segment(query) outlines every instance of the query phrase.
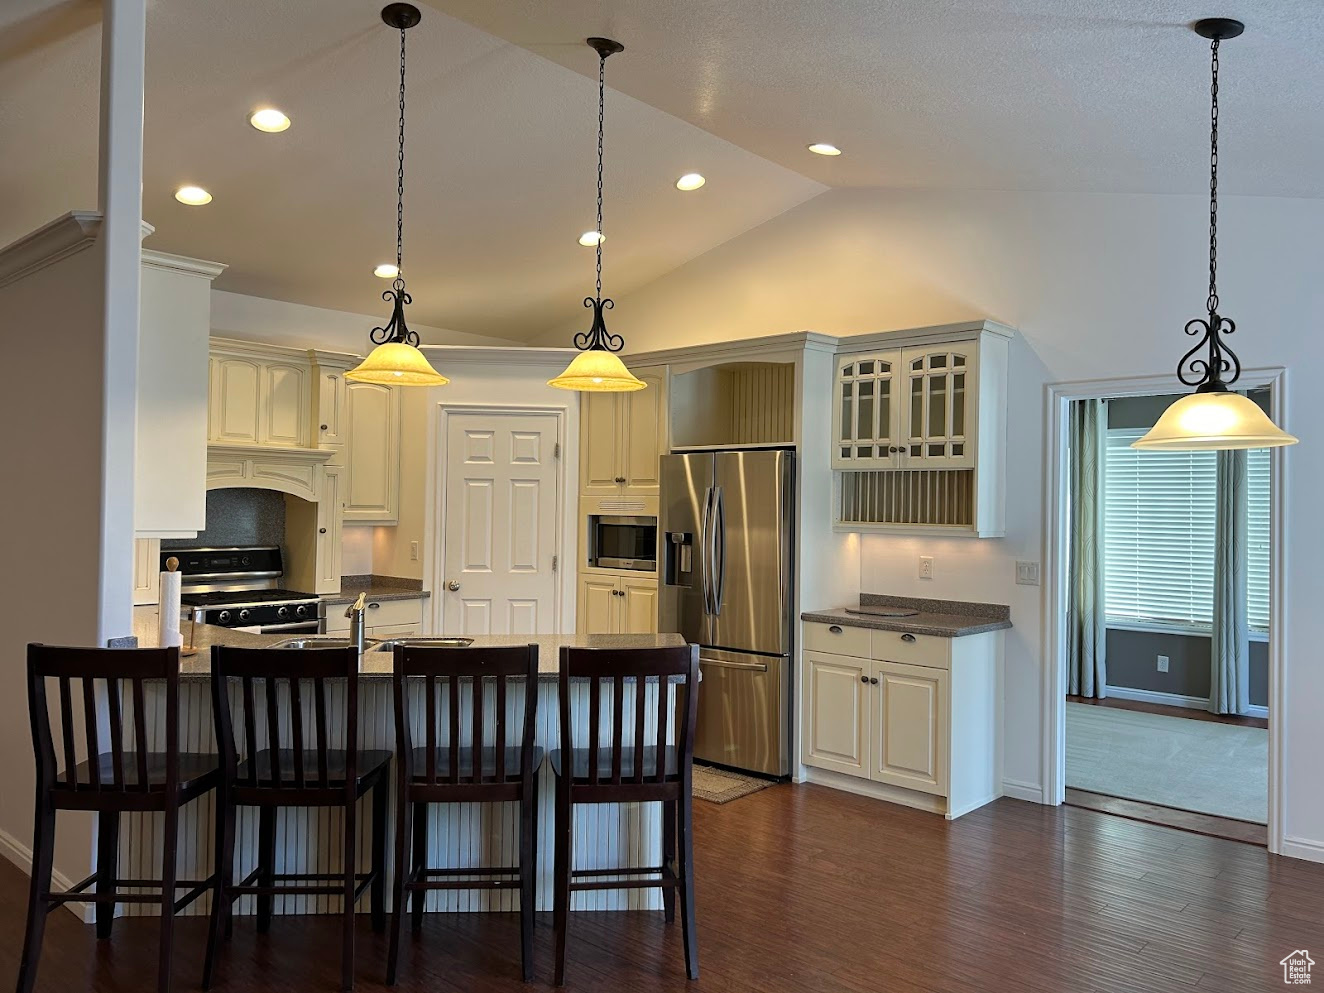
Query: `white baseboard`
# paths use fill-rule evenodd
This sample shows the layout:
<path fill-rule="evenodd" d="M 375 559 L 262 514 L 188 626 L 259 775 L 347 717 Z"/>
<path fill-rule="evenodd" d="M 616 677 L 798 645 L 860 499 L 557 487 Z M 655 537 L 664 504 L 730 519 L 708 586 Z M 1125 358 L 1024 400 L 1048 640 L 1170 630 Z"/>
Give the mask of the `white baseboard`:
<path fill-rule="evenodd" d="M 1040 804 L 1044 804 L 1043 788 L 1038 784 L 1008 779 L 1004 779 L 1002 783 L 1002 791 L 1004 796 Z"/>
<path fill-rule="evenodd" d="M 30 877 L 32 864 L 32 850 L 7 832 L 0 830 L 0 853 L 23 872 Z M 78 905 L 66 902 L 63 907 L 84 923 L 90 923 L 93 919 L 93 907 L 89 905 Z M 52 871 L 52 888 L 58 890 L 69 890 L 75 883 L 57 870 Z"/>
<path fill-rule="evenodd" d="M 1112 698 L 1202 710 L 1208 710 L 1209 698 L 1108 685 L 1106 689 L 1107 696 Z M 1267 706 L 1249 705 L 1244 716 L 1267 719 L 1269 715 Z"/>
<path fill-rule="evenodd" d="M 1108 685 L 1106 689 L 1106 697 L 1192 709 L 1207 710 L 1210 699 L 1204 698 L 1156 691 Z"/>
<path fill-rule="evenodd" d="M 1285 837 L 1279 855 L 1319 863 L 1324 863 L 1324 842 L 1296 837 Z"/>

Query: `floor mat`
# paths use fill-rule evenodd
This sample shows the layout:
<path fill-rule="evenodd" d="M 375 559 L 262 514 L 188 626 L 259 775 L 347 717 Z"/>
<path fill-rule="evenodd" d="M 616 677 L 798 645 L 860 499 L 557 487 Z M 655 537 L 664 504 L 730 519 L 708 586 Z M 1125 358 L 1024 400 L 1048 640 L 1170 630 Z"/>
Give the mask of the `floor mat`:
<path fill-rule="evenodd" d="M 1067 787 L 1263 824 L 1267 822 L 1267 731 L 1263 729 L 1071 703 L 1067 703 Z"/>
<path fill-rule="evenodd" d="M 697 765 L 693 766 L 692 781 L 692 795 L 696 798 L 718 804 L 723 804 L 749 795 L 775 784 L 771 781 L 725 770 Z"/>

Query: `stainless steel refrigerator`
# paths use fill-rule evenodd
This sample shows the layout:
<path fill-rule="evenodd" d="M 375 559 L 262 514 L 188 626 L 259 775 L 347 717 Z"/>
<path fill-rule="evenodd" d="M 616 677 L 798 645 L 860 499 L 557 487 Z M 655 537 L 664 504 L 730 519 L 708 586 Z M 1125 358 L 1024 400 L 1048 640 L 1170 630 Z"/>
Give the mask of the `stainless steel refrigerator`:
<path fill-rule="evenodd" d="M 699 694 L 696 758 L 741 769 L 782 776 L 790 773 L 792 527 L 794 492 L 794 456 L 787 450 L 697 452 L 665 456 L 661 459 L 660 524 L 663 556 L 659 631 L 679 633 L 699 647 L 703 681 Z"/>

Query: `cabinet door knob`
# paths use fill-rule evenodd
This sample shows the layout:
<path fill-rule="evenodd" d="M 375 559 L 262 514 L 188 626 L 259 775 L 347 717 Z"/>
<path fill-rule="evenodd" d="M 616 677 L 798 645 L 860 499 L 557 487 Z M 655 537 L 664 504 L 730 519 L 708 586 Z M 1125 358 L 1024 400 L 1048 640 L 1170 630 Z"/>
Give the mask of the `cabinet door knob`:
<path fill-rule="evenodd" d="M 618 476 L 614 478 L 615 483 L 622 484 L 626 482 L 626 478 L 622 476 Z"/>
<path fill-rule="evenodd" d="M 831 625 L 828 629 L 830 633 L 837 634 L 842 634 L 842 627 L 839 625 Z"/>
<path fill-rule="evenodd" d="M 912 643 L 916 641 L 916 637 L 914 634 L 906 633 L 901 635 L 901 640 Z"/>
<path fill-rule="evenodd" d="M 322 431 L 328 430 L 328 424 L 324 423 L 320 425 L 320 430 L 324 430 Z"/>
<path fill-rule="evenodd" d="M 327 533 L 327 529 L 325 528 L 319 528 L 319 533 L 321 534 L 325 534 Z"/>
<path fill-rule="evenodd" d="M 862 674 L 861 678 L 861 682 L 866 684 L 869 683 L 869 677 Z"/>

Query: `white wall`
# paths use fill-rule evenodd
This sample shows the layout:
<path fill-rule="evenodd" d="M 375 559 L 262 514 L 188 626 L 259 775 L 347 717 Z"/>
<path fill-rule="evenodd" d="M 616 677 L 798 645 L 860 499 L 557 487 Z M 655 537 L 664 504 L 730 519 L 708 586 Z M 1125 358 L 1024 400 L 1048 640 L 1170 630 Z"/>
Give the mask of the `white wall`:
<path fill-rule="evenodd" d="M 860 581 L 864 590 L 1010 603 L 1015 625 L 1007 640 L 1005 778 L 1028 793 L 1041 782 L 1041 713 L 1045 663 L 1041 649 L 1041 589 L 1014 586 L 1014 560 L 1041 558 L 1045 383 L 1169 373 L 1189 343 L 1180 329 L 1201 312 L 1207 286 L 1207 205 L 1203 197 L 1049 194 L 888 192 L 844 189 L 828 192 L 719 247 L 638 292 L 618 300 L 612 325 L 635 351 L 809 329 L 839 336 L 986 316 L 1021 329 L 1011 355 L 1007 537 L 994 540 L 864 538 Z M 1324 223 L 1324 200 L 1223 197 L 1220 207 L 1220 290 L 1226 312 L 1241 328 L 1232 342 L 1248 365 L 1290 368 L 1286 426 L 1305 440 L 1287 453 L 1287 624 L 1289 732 L 1286 748 L 1288 852 L 1324 860 L 1324 790 L 1319 789 L 1318 756 L 1324 753 L 1324 674 L 1312 647 L 1324 642 L 1317 561 L 1320 543 L 1311 511 L 1324 487 L 1324 446 L 1314 437 L 1316 388 L 1308 376 L 1324 365 L 1324 255 L 1317 242 Z M 915 557 L 922 552 L 936 558 L 936 579 L 919 581 Z M 543 339 L 550 344 L 565 340 L 560 329 Z"/>
<path fill-rule="evenodd" d="M 212 331 L 214 335 L 305 348 L 318 348 L 364 354 L 372 347 L 368 335 L 372 328 L 384 325 L 390 316 L 389 304 L 381 303 L 381 309 L 370 314 L 359 314 L 280 301 L 213 289 L 211 301 Z M 472 345 L 510 344 L 508 340 L 461 332 L 411 324 L 424 343 Z"/>

